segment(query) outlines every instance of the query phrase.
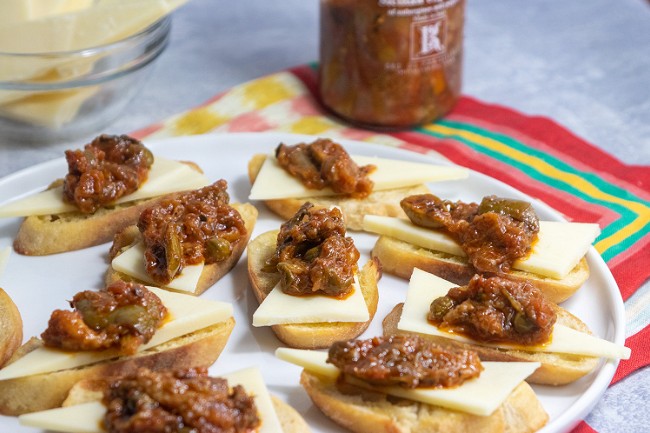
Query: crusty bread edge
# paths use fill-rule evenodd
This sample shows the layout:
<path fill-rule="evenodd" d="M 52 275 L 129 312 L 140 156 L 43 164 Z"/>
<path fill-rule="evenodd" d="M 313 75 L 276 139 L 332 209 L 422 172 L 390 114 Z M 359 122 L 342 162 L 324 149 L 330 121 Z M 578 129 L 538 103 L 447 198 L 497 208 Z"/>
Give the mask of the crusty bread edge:
<path fill-rule="evenodd" d="M 382 235 L 377 240 L 372 250 L 371 256 L 379 259 L 385 272 L 406 279 L 410 279 L 413 269 L 418 268 L 459 285 L 467 284 L 475 272 L 464 258 L 422 248 L 391 237 Z M 589 277 L 589 267 L 584 256 L 567 277 L 561 280 L 545 277 L 527 272 L 513 270 L 504 276 L 509 279 L 516 281 L 528 281 L 544 293 L 545 297 L 550 301 L 557 304 L 563 302 L 575 293 Z"/>
<path fill-rule="evenodd" d="M 377 310 L 379 296 L 377 282 L 381 276 L 381 270 L 378 262 L 371 260 L 361 268 L 358 275 L 361 288 L 370 316 L 368 322 L 340 322 L 275 325 L 271 327 L 279 340 L 290 347 L 306 349 L 319 349 L 328 347 L 336 341 L 355 338 L 367 329 Z M 260 304 L 278 282 L 279 276 L 275 273 L 266 273 L 261 270 L 265 262 L 275 252 L 278 230 L 263 233 L 250 242 L 248 248 L 248 270 L 249 282 L 257 300 Z"/>
<path fill-rule="evenodd" d="M 347 229 L 352 230 L 362 230 L 363 217 L 368 214 L 381 216 L 404 217 L 405 215 L 399 203 L 402 198 L 411 195 L 428 193 L 429 189 L 424 184 L 411 187 L 398 188 L 385 191 L 376 191 L 363 199 L 326 196 L 297 199 L 290 198 L 286 199 L 267 200 L 263 201 L 267 208 L 277 215 L 286 220 L 291 218 L 305 202 L 310 202 L 319 207 L 327 207 L 336 206 L 340 208 L 345 218 Z M 267 156 L 263 154 L 255 154 L 249 162 L 248 167 L 249 181 L 253 184 Z"/>
<path fill-rule="evenodd" d="M 200 367 L 209 367 L 218 358 L 226 344 L 235 324 L 235 320 L 231 316 L 228 320 L 174 339 L 132 356 L 122 357 L 76 368 L 4 380 L 0 381 L 0 415 L 16 415 L 58 407 L 62 404 L 73 385 L 81 380 L 101 379 L 129 374 L 141 367 L 145 367 L 154 370 Z M 10 362 L 14 362 L 43 343 L 39 340 L 33 337 L 16 352 Z"/>
<path fill-rule="evenodd" d="M 417 402 L 401 399 L 394 402 L 382 394 L 370 394 L 361 390 L 356 394 L 341 393 L 334 381 L 303 370 L 300 381 L 314 404 L 327 416 L 340 425 L 356 433 L 431 433 L 464 432 L 501 433 L 527 433 L 537 431 L 548 422 L 548 416 L 531 387 L 525 382 L 520 383 L 495 412 L 488 416 L 479 416 Z"/>
<path fill-rule="evenodd" d="M 21 315 L 16 305 L 6 292 L 0 287 L 0 367 L 2 367 L 14 354 L 21 344 L 23 336 L 23 324 Z"/>
<path fill-rule="evenodd" d="M 192 295 L 200 295 L 211 287 L 232 269 L 237 263 L 245 250 L 255 226 L 257 220 L 258 212 L 254 206 L 248 203 L 233 203 L 230 205 L 239 212 L 245 224 L 247 234 L 239 240 L 234 247 L 230 256 L 225 260 L 204 266 L 198 282 L 196 290 Z M 109 263 L 104 279 L 106 285 L 109 285 L 116 281 L 133 281 L 145 284 L 148 284 L 128 275 L 114 270 Z M 139 236 L 139 232 L 133 226 L 129 226 L 115 236 L 114 242 L 119 242 L 120 237 L 120 233 L 129 230 L 137 234 L 134 236 Z"/>
<path fill-rule="evenodd" d="M 464 349 L 470 349 L 476 351 L 482 361 L 517 362 L 541 362 L 541 367 L 528 377 L 527 382 L 537 384 L 556 386 L 563 385 L 573 382 L 588 374 L 596 368 L 600 360 L 594 357 L 554 353 L 530 352 L 511 349 L 501 349 L 464 343 L 441 337 L 418 333 L 421 337 L 445 346 Z M 399 303 L 385 318 L 382 323 L 384 335 L 394 335 L 399 334 L 406 335 L 413 333 L 399 330 L 397 326 L 402 314 L 403 304 Z M 563 308 L 557 306 L 556 310 L 558 318 L 557 323 L 590 334 L 588 327 L 578 318 Z"/>

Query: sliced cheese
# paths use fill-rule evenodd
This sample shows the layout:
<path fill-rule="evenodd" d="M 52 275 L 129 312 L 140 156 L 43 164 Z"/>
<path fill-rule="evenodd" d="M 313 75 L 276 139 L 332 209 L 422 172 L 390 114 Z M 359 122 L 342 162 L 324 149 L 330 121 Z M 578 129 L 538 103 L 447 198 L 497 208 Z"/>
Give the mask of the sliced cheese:
<path fill-rule="evenodd" d="M 5 91 L 0 93 L 0 116 L 50 128 L 58 129 L 71 122 L 78 114 L 84 102 L 99 91 L 99 86 L 88 86 L 67 90 L 45 92 Z"/>
<path fill-rule="evenodd" d="M 106 431 L 102 426 L 104 417 L 106 413 L 106 407 L 99 401 L 94 401 L 86 403 L 25 414 L 18 417 L 20 425 L 51 431 L 74 433 L 103 433 Z"/>
<path fill-rule="evenodd" d="M 12 250 L 12 247 L 8 246 L 1 249 L 0 250 L 0 278 L 4 272 L 6 268 L 7 263 Z"/>
<path fill-rule="evenodd" d="M 431 230 L 418 226 L 403 218 L 388 217 L 369 215 L 365 215 L 363 221 L 363 230 L 395 238 L 414 245 L 434 251 L 438 251 L 457 256 L 465 257 L 466 255 L 458 243 L 449 235 L 441 231 Z"/>
<path fill-rule="evenodd" d="M 349 382 L 357 386 L 382 392 L 386 394 L 460 411 L 483 416 L 487 416 L 491 414 L 497 409 L 516 387 L 538 368 L 541 364 L 534 362 L 512 362 L 508 363 L 498 362 L 482 362 L 484 369 L 478 378 L 467 381 L 458 387 L 445 389 L 427 388 L 408 389 L 396 386 L 389 386 L 385 387 L 373 386 L 360 380 L 352 380 L 346 377 Z M 302 367 L 308 371 L 334 379 L 338 376 L 339 371 L 335 366 L 326 363 L 327 353 L 323 352 L 286 348 L 278 348 L 275 353 L 278 358 Z"/>
<path fill-rule="evenodd" d="M 466 343 L 506 349 L 521 350 L 532 352 L 559 353 L 593 357 L 602 357 L 612 359 L 629 359 L 631 350 L 628 348 L 558 324 L 554 326 L 550 342 L 543 345 L 524 346 L 504 343 L 484 343 L 456 334 L 440 330 L 427 320 L 430 305 L 434 299 L 446 295 L 449 289 L 458 285 L 416 268 L 411 277 L 406 299 L 398 326 L 400 330 L 443 337 Z"/>
<path fill-rule="evenodd" d="M 0 25 L 15 24 L 27 21 L 40 19 L 61 14 L 79 11 L 92 5 L 94 0 L 3 0 L 0 3 Z"/>
<path fill-rule="evenodd" d="M 114 42 L 141 31 L 175 9 L 183 5 L 187 0 L 136 0 L 128 2 L 119 2 L 111 1 L 74 12 L 39 19 L 0 26 L 0 51 L 19 53 L 43 53 L 76 50 L 94 47 Z"/>
<path fill-rule="evenodd" d="M 534 243 L 528 256 L 513 263 L 513 268 L 519 270 L 526 271 L 554 279 L 561 279 L 567 276 L 585 255 L 592 243 L 600 233 L 598 224 L 540 221 L 540 230 L 538 234 L 538 240 Z M 363 222 L 363 229 L 370 232 L 392 237 L 423 248 L 463 257 L 466 256 L 460 246 L 452 237 L 441 231 L 418 226 L 405 219 L 389 217 L 366 215 Z"/>
<path fill-rule="evenodd" d="M 591 245 L 600 233 L 599 224 L 540 221 L 540 229 L 537 240 L 532 246 L 530 255 L 513 263 L 513 268 L 554 278 L 560 279 L 568 275 L 571 271 L 587 253 Z"/>
<path fill-rule="evenodd" d="M 142 242 L 138 242 L 117 256 L 112 260 L 111 265 L 114 270 L 128 275 L 146 283 L 152 284 L 156 284 L 146 271 L 144 260 L 144 246 Z M 182 272 L 173 279 L 165 288 L 171 289 L 192 294 L 196 293 L 198 282 L 205 266 L 201 262 L 200 264 L 187 266 L 183 268 Z"/>
<path fill-rule="evenodd" d="M 159 328 L 151 340 L 137 349 L 141 352 L 176 338 L 228 320 L 233 314 L 232 304 L 214 301 L 162 290 L 154 287 L 149 287 L 161 300 L 168 310 L 171 318 Z M 44 347 L 40 347 L 0 370 L 0 380 L 4 380 L 73 368 L 86 365 L 113 358 L 117 356 L 114 350 L 110 350 L 98 352 L 79 352 L 65 351 Z"/>
<path fill-rule="evenodd" d="M 352 159 L 359 165 L 373 164 L 378 168 L 368 176 L 374 183 L 374 190 L 379 191 L 417 185 L 429 182 L 460 179 L 468 177 L 468 170 L 463 168 L 450 166 L 442 166 L 365 156 L 351 155 Z M 264 200 L 290 198 L 298 198 L 315 197 L 337 195 L 329 188 L 318 190 L 306 188 L 300 181 L 289 174 L 278 164 L 275 156 L 268 156 L 262 166 L 249 195 L 249 200 Z"/>
<path fill-rule="evenodd" d="M 271 398 L 260 371 L 258 368 L 248 368 L 222 376 L 228 380 L 230 386 L 239 385 L 243 386 L 246 391 L 254 396 L 259 415 L 262 421 L 258 433 L 277 433 L 283 431 L 282 427 L 273 405 Z"/>
<path fill-rule="evenodd" d="M 99 400 L 87 403 L 26 414 L 19 416 L 20 425 L 38 428 L 50 431 L 56 431 L 74 433 L 102 433 L 106 431 L 102 426 L 103 419 L 106 413 L 106 408 Z M 257 433 L 275 433 L 282 432 L 282 428 L 260 371 L 256 368 L 249 368 L 221 376 L 228 380 L 229 386 L 242 385 L 248 394 L 253 394 L 258 413 L 262 421 Z"/>
<path fill-rule="evenodd" d="M 156 197 L 175 192 L 196 189 L 210 184 L 208 178 L 202 174 L 182 163 L 160 157 L 156 157 L 147 179 L 138 190 L 117 200 L 117 204 L 126 203 L 132 201 Z M 21 216 L 58 214 L 77 210 L 76 206 L 63 202 L 62 186 L 46 190 L 3 205 L 0 209 L 0 217 L 17 217 Z"/>
<path fill-rule="evenodd" d="M 253 326 L 257 327 L 284 324 L 333 322 L 366 322 L 371 318 L 356 276 L 354 282 L 354 289 L 351 295 L 343 299 L 339 299 L 323 295 L 299 296 L 288 295 L 282 291 L 279 284 L 268 294 L 253 315 Z"/>

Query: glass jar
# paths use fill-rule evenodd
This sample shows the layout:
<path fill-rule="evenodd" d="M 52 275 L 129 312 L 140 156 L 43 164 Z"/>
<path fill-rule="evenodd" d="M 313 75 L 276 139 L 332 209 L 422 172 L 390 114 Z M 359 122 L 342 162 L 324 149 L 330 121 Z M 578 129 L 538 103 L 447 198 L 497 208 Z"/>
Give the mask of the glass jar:
<path fill-rule="evenodd" d="M 458 99 L 461 87 L 462 47 L 465 0 L 320 0 L 320 72 L 319 87 L 322 100 L 327 107 L 349 121 L 371 127 L 405 128 L 427 123 L 447 113 Z"/>

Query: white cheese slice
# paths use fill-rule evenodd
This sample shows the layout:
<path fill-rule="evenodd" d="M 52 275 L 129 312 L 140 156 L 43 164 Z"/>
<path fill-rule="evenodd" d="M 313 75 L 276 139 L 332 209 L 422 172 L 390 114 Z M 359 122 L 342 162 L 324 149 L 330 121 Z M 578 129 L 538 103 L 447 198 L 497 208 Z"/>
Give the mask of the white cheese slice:
<path fill-rule="evenodd" d="M 369 215 L 365 215 L 363 221 L 363 230 L 369 232 L 375 233 L 395 238 L 414 245 L 431 250 L 463 257 L 467 256 L 458 243 L 449 235 L 441 231 L 427 229 L 417 226 L 406 219 L 402 218 L 389 217 Z"/>
<path fill-rule="evenodd" d="M 119 2 L 113 1 L 103 2 L 94 7 L 86 8 L 73 12 L 0 26 L 0 51 L 26 53 L 38 53 L 57 52 L 83 49 L 111 43 L 141 31 L 175 9 L 187 2 L 187 0 L 135 0 L 127 2 Z"/>
<path fill-rule="evenodd" d="M 464 382 L 461 386 L 445 389 L 425 388 L 407 389 L 396 386 L 379 387 L 371 385 L 360 380 L 348 380 L 352 384 L 369 389 L 404 398 L 433 405 L 483 416 L 487 416 L 493 413 L 511 393 L 513 389 L 523 381 L 539 367 L 541 363 L 533 362 L 482 362 L 484 369 L 478 378 Z M 340 371 L 331 364 L 326 363 L 327 353 L 323 352 L 286 348 L 278 348 L 275 353 L 278 358 L 302 367 L 308 371 L 331 378 L 336 378 Z"/>
<path fill-rule="evenodd" d="M 7 263 L 12 250 L 12 247 L 8 246 L 1 249 L 0 250 L 0 278 L 4 272 L 6 268 Z"/>
<path fill-rule="evenodd" d="M 111 263 L 112 268 L 117 271 L 138 279 L 139 280 L 151 284 L 156 284 L 146 271 L 144 260 L 144 246 L 142 242 L 138 242 L 124 251 L 119 255 L 115 257 Z M 179 275 L 174 278 L 165 288 L 171 289 L 192 294 L 196 293 L 197 285 L 204 268 L 204 264 L 200 263 L 196 265 L 185 266 Z"/>
<path fill-rule="evenodd" d="M 76 117 L 84 102 L 99 91 L 99 86 L 88 86 L 73 89 L 47 92 L 5 91 L 0 92 L 0 115 L 25 122 L 57 129 L 67 124 Z M 27 59 L 22 63 L 36 63 L 40 59 Z M 38 77 L 37 82 L 47 82 L 46 77 Z M 33 62 L 27 60 L 36 60 Z"/>
<path fill-rule="evenodd" d="M 354 282 L 354 290 L 352 294 L 343 299 L 339 299 L 323 295 L 299 296 L 294 296 L 284 293 L 278 284 L 265 298 L 253 315 L 253 326 L 258 327 L 285 324 L 334 322 L 366 322 L 371 318 L 356 276 Z"/>
<path fill-rule="evenodd" d="M 93 401 L 81 404 L 30 413 L 18 416 L 19 423 L 24 426 L 32 427 L 50 431 L 73 433 L 104 433 L 106 430 L 102 427 L 103 419 L 106 413 L 106 407 L 99 401 Z"/>
<path fill-rule="evenodd" d="M 93 0 L 3 0 L 0 4 L 0 25 L 15 24 L 26 21 L 45 18 L 56 15 L 78 11 L 92 5 Z"/>
<path fill-rule="evenodd" d="M 530 255 L 513 263 L 513 268 L 554 278 L 560 279 L 568 275 L 571 271 L 587 253 L 591 245 L 601 232 L 598 224 L 584 223 L 568 223 L 562 222 L 540 221 L 540 228 L 537 241 L 532 245 Z"/>
<path fill-rule="evenodd" d="M 233 315 L 232 304 L 214 301 L 162 290 L 154 287 L 148 288 L 159 297 L 170 313 L 170 319 L 159 328 L 151 340 L 137 349 L 141 352 L 173 339 L 227 320 Z M 73 368 L 90 364 L 116 357 L 116 352 L 112 350 L 97 352 L 75 352 L 65 351 L 44 347 L 40 347 L 22 357 L 17 361 L 6 366 L 0 370 L 0 380 L 4 380 Z"/>
<path fill-rule="evenodd" d="M 468 177 L 468 170 L 460 167 L 448 166 L 441 166 L 374 157 L 351 155 L 352 159 L 359 165 L 373 164 L 378 168 L 368 176 L 374 183 L 374 190 L 379 191 L 422 184 L 428 182 L 461 179 Z M 269 155 L 262 166 L 249 195 L 249 200 L 264 200 L 290 198 L 299 198 L 336 195 L 329 187 L 321 190 L 308 189 L 297 179 L 288 174 L 278 163 L 274 156 Z"/>
<path fill-rule="evenodd" d="M 248 368 L 221 376 L 228 380 L 230 386 L 239 385 L 243 386 L 247 393 L 254 395 L 255 403 L 258 409 L 258 413 L 262 421 L 258 433 L 278 433 L 283 431 L 281 424 L 275 410 L 269 393 L 264 381 L 261 373 L 258 368 Z"/>
<path fill-rule="evenodd" d="M 141 199 L 151 198 L 175 192 L 196 189 L 208 185 L 209 181 L 205 175 L 194 170 L 182 163 L 156 156 L 150 171 L 148 178 L 137 191 L 122 197 L 115 202 L 119 204 Z M 17 217 L 21 216 L 58 214 L 78 210 L 75 206 L 64 202 L 62 198 L 63 194 L 61 186 L 43 191 L 3 205 L 0 209 L 0 217 Z"/>
<path fill-rule="evenodd" d="M 105 433 L 102 422 L 107 409 L 99 400 L 87 403 L 25 414 L 19 416 L 20 425 L 38 428 L 50 431 L 56 431 L 72 433 Z M 242 385 L 248 394 L 253 394 L 259 417 L 263 421 L 256 433 L 277 433 L 282 432 L 282 428 L 274 408 L 272 401 L 260 372 L 257 368 L 249 368 L 221 376 L 228 380 L 229 386 Z"/>
<path fill-rule="evenodd" d="M 427 317 L 431 303 L 434 299 L 446 295 L 449 289 L 458 285 L 416 268 L 411 277 L 406 299 L 398 326 L 400 330 L 443 337 L 467 343 L 500 348 L 522 350 L 530 352 L 561 353 L 593 357 L 602 357 L 610 359 L 629 359 L 631 350 L 628 348 L 558 324 L 554 326 L 550 342 L 542 345 L 525 346 L 503 343 L 484 343 L 456 334 L 440 330 L 428 321 Z"/>
<path fill-rule="evenodd" d="M 600 233 L 599 225 L 588 223 L 576 223 L 545 221 L 540 221 L 540 230 L 538 234 L 538 240 L 534 243 L 528 256 L 513 263 L 513 268 L 519 270 L 526 271 L 554 279 L 561 279 L 567 276 L 585 255 L 592 243 Z M 399 218 L 365 215 L 363 223 L 363 230 L 392 237 L 423 248 L 463 257 L 466 256 L 460 246 L 452 237 L 441 231 L 417 226 L 408 220 Z"/>

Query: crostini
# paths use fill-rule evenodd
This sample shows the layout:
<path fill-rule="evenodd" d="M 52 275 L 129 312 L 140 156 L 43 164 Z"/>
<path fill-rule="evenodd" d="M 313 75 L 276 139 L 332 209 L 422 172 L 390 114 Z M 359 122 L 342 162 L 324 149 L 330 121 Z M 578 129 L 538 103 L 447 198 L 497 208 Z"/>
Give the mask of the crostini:
<path fill-rule="evenodd" d="M 422 269 L 458 284 L 465 284 L 477 273 L 494 273 L 516 281 L 529 281 L 541 290 L 552 302 L 559 303 L 567 299 L 579 289 L 589 277 L 589 269 L 585 256 L 592 243 L 600 232 L 598 224 L 539 221 L 531 205 L 527 202 L 490 196 L 484 198 L 481 203 L 448 202 L 430 194 L 405 197 L 401 202 L 410 219 L 382 217 L 369 215 L 364 218 L 363 230 L 381 235 L 372 249 L 372 256 L 379 259 L 387 273 L 408 279 L 414 268 Z M 525 232 L 528 225 L 538 228 L 533 237 Z M 512 256 L 511 250 L 520 251 L 518 256 Z"/>
<path fill-rule="evenodd" d="M 232 306 L 226 303 L 207 300 L 132 283 L 118 282 L 101 291 L 86 291 L 76 294 L 71 303 L 75 310 L 54 310 L 47 328 L 40 339 L 34 337 L 18 349 L 12 358 L 0 371 L 0 414 L 17 415 L 60 406 L 72 386 L 78 381 L 130 374 L 140 367 L 155 369 L 207 367 L 213 364 L 223 349 L 234 326 Z M 143 338 L 143 328 L 151 329 Z"/>
<path fill-rule="evenodd" d="M 338 206 L 344 214 L 347 228 L 351 230 L 361 230 L 363 215 L 404 216 L 398 202 L 405 196 L 428 192 L 425 182 L 461 179 L 468 177 L 468 170 L 458 167 L 420 163 L 354 155 L 349 155 L 343 146 L 329 139 L 318 139 L 311 143 L 301 143 L 291 146 L 280 144 L 273 155 L 257 154 L 249 161 L 248 174 L 252 187 L 249 200 L 262 200 L 270 210 L 285 219 L 289 219 L 307 201 L 321 207 Z"/>
<path fill-rule="evenodd" d="M 3 205 L 0 209 L 0 217 L 24 217 L 14 241 L 14 248 L 18 253 L 28 255 L 45 255 L 81 249 L 110 241 L 116 232 L 134 223 L 142 210 L 164 195 L 179 191 L 195 189 L 208 184 L 208 180 L 195 163 L 183 163 L 156 156 L 139 141 L 126 135 L 117 136 L 101 135 L 88 144 L 81 150 L 66 150 L 68 172 L 64 178 L 52 182 L 46 190 Z"/>
<path fill-rule="evenodd" d="M 258 213 L 255 207 L 250 204 L 229 203 L 226 180 L 219 180 L 213 184 L 197 190 L 174 194 L 143 210 L 136 225 L 129 226 L 115 236 L 110 252 L 111 263 L 104 278 L 107 285 L 115 281 L 136 281 L 169 289 L 199 295 L 213 285 L 235 266 L 245 249 L 255 225 Z"/>
<path fill-rule="evenodd" d="M 45 429 L 49 431 L 100 433 L 118 431 L 127 431 L 136 424 L 140 427 L 154 424 L 161 432 L 166 422 L 170 423 L 167 431 L 221 431 L 229 426 L 250 432 L 261 433 L 309 433 L 309 427 L 297 411 L 281 400 L 269 394 L 258 368 L 250 368 L 211 378 L 205 369 L 163 371 L 155 372 L 141 367 L 136 373 L 125 377 L 94 381 L 85 380 L 76 384 L 60 408 L 22 415 L 18 418 L 22 425 Z M 182 395 L 173 391 L 184 389 Z M 162 385 L 156 390 L 156 384 Z M 172 385 L 166 388 L 163 384 Z"/>
<path fill-rule="evenodd" d="M 441 432 L 520 433 L 537 431 L 547 423 L 548 416 L 531 387 L 523 380 L 540 365 L 534 362 L 506 363 L 478 361 L 478 356 L 471 352 L 444 349 L 416 337 L 377 337 L 365 340 L 339 342 L 326 352 L 278 348 L 275 356 L 303 368 L 299 381 L 316 407 L 338 424 L 356 433 L 389 432 L 410 433 Z M 444 381 L 454 378 L 454 386 L 445 386 Z"/>
<path fill-rule="evenodd" d="M 281 230 L 263 233 L 250 242 L 247 252 L 249 280 L 254 294 L 260 304 L 253 316 L 253 326 L 271 326 L 277 337 L 284 343 L 292 347 L 313 349 L 327 347 L 333 342 L 343 338 L 353 338 L 361 334 L 368 326 L 377 310 L 378 296 L 377 282 L 382 275 L 378 262 L 371 260 L 359 269 L 357 263 L 359 254 L 351 238 L 346 237 L 342 214 L 338 208 L 327 209 L 314 207 L 311 203 L 306 203 L 291 219 L 283 224 Z"/>
<path fill-rule="evenodd" d="M 22 317 L 16 305 L 6 292 L 0 287 L 0 368 L 9 360 L 21 344 L 23 336 L 23 328 Z"/>
<path fill-rule="evenodd" d="M 538 362 L 542 365 L 526 380 L 532 383 L 557 386 L 573 382 L 588 374 L 596 368 L 602 358 L 615 359 L 628 359 L 631 353 L 629 348 L 593 336 L 584 322 L 563 308 L 545 299 L 535 287 L 528 283 L 516 282 L 498 277 L 474 276 L 468 286 L 461 286 L 415 268 L 411 277 L 405 302 L 396 306 L 383 321 L 384 335 L 408 335 L 415 334 L 445 346 L 475 350 L 483 360 L 496 361 L 521 361 Z M 519 337 L 513 341 L 513 336 Z"/>

